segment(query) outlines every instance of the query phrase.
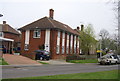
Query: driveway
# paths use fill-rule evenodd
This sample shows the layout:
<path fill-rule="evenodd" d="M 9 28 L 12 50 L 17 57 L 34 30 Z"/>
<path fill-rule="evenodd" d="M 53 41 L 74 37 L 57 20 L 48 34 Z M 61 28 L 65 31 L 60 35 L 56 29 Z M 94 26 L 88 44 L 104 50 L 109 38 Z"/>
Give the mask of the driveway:
<path fill-rule="evenodd" d="M 7 54 L 3 54 L 3 57 L 6 62 L 11 65 L 42 65 L 36 61 L 21 55 L 17 55 Z"/>
<path fill-rule="evenodd" d="M 93 72 L 102 71 L 106 71 L 111 70 L 118 69 L 118 65 L 100 65 L 93 63 L 95 64 L 90 63 L 92 64 L 69 64 L 53 65 L 44 65 L 40 66 L 42 65 L 32 66 L 20 66 L 9 68 L 2 68 L 2 78 L 13 78 L 28 77 L 43 76 L 52 75 L 65 74 L 78 73 Z"/>

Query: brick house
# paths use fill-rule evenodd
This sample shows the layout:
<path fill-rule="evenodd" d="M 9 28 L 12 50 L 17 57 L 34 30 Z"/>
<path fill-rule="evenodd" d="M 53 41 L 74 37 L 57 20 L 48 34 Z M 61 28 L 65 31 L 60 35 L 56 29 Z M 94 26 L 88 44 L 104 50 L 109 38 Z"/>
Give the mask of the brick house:
<path fill-rule="evenodd" d="M 12 53 L 13 48 L 16 48 L 20 46 L 20 33 L 10 26 L 11 25 L 6 24 L 6 21 L 3 21 L 3 24 L 0 24 L 0 41 L 3 43 L 0 43 L 0 46 L 4 46 L 2 47 L 6 48 L 6 53 Z"/>
<path fill-rule="evenodd" d="M 77 32 L 67 25 L 55 20 L 54 21 L 53 15 L 54 17 L 54 10 L 52 9 L 50 9 L 49 13 L 49 17 L 44 17 L 25 26 L 19 29 L 20 30 L 22 34 L 21 41 L 21 55 L 23 55 L 29 57 L 33 59 L 35 58 L 35 54 L 34 51 L 37 50 L 38 50 L 38 46 L 44 44 L 45 46 L 45 50 L 49 52 L 50 52 L 52 60 L 53 59 L 65 58 L 67 55 L 72 54 L 77 54 L 81 53 L 79 51 L 79 33 Z"/>

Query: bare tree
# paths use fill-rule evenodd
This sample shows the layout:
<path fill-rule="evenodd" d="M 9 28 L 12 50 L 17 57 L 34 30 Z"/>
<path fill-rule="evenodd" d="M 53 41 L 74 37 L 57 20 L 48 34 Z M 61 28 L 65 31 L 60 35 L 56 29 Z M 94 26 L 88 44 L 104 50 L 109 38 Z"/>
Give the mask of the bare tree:
<path fill-rule="evenodd" d="M 101 38 L 100 40 L 101 42 L 102 47 L 101 45 L 102 50 L 106 50 L 104 49 L 108 48 L 109 42 L 109 32 L 107 30 L 103 29 L 102 29 L 99 34 Z"/>
<path fill-rule="evenodd" d="M 109 50 L 114 50 L 114 52 L 117 52 L 118 49 L 117 44 L 118 46 L 117 40 L 118 38 L 116 34 L 114 35 L 110 35 L 108 31 L 104 29 L 102 29 L 99 34 L 100 34 L 101 38 L 99 41 L 101 41 L 101 47 L 104 52 L 108 51 Z"/>
<path fill-rule="evenodd" d="M 118 47 L 117 45 L 118 50 L 118 54 L 120 54 L 120 0 L 109 0 L 108 4 L 109 3 L 113 3 L 114 4 L 114 8 L 112 9 L 116 12 L 115 16 L 117 21 L 117 26 L 118 34 L 117 41 Z"/>

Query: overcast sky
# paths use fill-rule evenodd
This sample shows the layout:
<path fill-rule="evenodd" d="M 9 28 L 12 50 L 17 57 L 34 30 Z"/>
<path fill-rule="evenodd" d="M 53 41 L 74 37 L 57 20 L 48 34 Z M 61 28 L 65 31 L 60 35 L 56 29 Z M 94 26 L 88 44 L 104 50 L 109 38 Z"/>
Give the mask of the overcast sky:
<path fill-rule="evenodd" d="M 110 3 L 106 3 L 110 0 L 0 0 L 0 13 L 4 15 L 3 17 L 0 17 L 0 23 L 5 20 L 10 25 L 15 28 L 19 28 L 32 22 L 46 16 L 49 16 L 49 10 L 50 8 L 54 9 L 54 19 L 59 21 L 68 25 L 74 29 L 78 26 L 82 25 L 81 24 L 81 23 L 85 24 L 85 25 L 90 23 L 93 25 L 95 32 L 96 36 L 100 31 L 101 29 L 105 29 L 109 31 L 111 33 L 115 33 L 116 26 L 115 21 L 116 20 L 114 16 L 115 16 L 115 12 L 112 10 L 114 6 Z"/>

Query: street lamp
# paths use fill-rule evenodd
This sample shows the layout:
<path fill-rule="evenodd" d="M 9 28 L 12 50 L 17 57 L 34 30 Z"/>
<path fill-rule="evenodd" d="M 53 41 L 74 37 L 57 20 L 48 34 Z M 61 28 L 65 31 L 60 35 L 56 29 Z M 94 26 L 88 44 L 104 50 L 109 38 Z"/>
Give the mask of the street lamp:
<path fill-rule="evenodd" d="M 0 14 L 0 18 L 1 17 L 4 15 Z"/>
<path fill-rule="evenodd" d="M 100 58 L 102 55 L 102 35 L 100 34 L 99 36 L 101 37 L 100 44 Z"/>

